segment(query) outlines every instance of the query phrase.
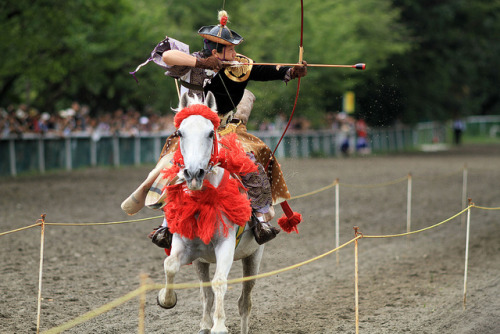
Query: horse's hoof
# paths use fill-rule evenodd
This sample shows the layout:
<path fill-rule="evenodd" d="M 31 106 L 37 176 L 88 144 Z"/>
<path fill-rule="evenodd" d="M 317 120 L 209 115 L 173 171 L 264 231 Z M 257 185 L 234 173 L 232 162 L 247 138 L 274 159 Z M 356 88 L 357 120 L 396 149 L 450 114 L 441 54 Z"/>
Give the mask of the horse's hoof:
<path fill-rule="evenodd" d="M 177 296 L 175 292 L 174 291 L 175 301 L 171 306 L 166 306 L 161 304 L 159 294 L 157 296 L 157 304 L 161 307 L 165 309 L 171 309 L 175 307 L 177 303 Z M 164 290 L 163 288 L 161 291 L 160 289 L 160 293 Z"/>
<path fill-rule="evenodd" d="M 198 334 L 211 334 L 209 329 L 203 329 L 199 331 Z"/>

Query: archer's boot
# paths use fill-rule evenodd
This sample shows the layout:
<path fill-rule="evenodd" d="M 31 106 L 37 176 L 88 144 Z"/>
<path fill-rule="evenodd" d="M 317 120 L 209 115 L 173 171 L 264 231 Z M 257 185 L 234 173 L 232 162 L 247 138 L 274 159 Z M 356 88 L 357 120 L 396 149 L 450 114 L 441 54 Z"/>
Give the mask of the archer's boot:
<path fill-rule="evenodd" d="M 170 249 L 172 244 L 172 239 L 173 235 L 169 230 L 168 226 L 164 226 L 160 225 L 159 227 L 154 229 L 148 236 L 152 241 L 153 243 L 159 247 L 167 249 Z"/>
<path fill-rule="evenodd" d="M 260 245 L 261 245 L 275 238 L 276 236 L 280 231 L 281 230 L 270 225 L 271 224 L 267 222 L 259 221 L 253 214 L 252 219 L 253 227 L 253 231 L 255 238 L 256 242 Z"/>

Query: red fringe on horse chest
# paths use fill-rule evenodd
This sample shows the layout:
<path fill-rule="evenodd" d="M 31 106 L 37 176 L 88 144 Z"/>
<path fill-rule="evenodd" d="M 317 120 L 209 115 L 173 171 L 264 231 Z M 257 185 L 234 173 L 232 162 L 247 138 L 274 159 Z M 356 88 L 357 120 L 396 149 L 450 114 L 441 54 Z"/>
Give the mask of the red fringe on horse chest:
<path fill-rule="evenodd" d="M 185 183 L 171 186 L 167 186 L 167 198 L 165 207 L 163 209 L 171 232 L 192 239 L 199 237 L 205 244 L 209 243 L 219 226 L 222 227 L 224 236 L 228 235 L 228 227 L 222 217 L 223 213 L 227 219 L 237 225 L 244 226 L 251 216 L 251 211 L 250 202 L 245 193 L 240 193 L 239 184 L 237 180 L 229 178 L 224 187 L 216 188 L 206 180 L 204 182 L 204 187 L 202 191 L 189 191 L 185 185 Z"/>

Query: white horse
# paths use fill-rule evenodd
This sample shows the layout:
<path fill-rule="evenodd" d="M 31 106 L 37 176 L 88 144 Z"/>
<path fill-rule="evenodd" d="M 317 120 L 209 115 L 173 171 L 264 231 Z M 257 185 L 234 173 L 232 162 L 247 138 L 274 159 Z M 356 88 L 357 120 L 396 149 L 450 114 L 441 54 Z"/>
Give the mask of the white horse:
<path fill-rule="evenodd" d="M 222 215 L 227 228 L 224 233 L 223 225 L 220 221 L 209 243 L 205 243 L 199 238 L 190 239 L 174 233 L 170 255 L 164 260 L 164 269 L 166 277 L 166 286 L 158 292 L 158 303 L 161 307 L 169 309 L 176 305 L 177 297 L 171 286 L 174 282 L 175 276 L 182 266 L 192 262 L 196 270 L 200 282 L 210 282 L 209 269 L 210 263 L 216 263 L 216 270 L 212 281 L 214 285 L 201 288 L 203 311 L 199 334 L 216 334 L 229 333 L 225 323 L 224 298 L 227 288 L 227 280 L 233 261 L 242 260 L 244 277 L 258 274 L 264 246 L 258 245 L 251 230 L 247 226 L 237 246 L 237 225 L 227 219 L 227 215 Z M 191 192 L 204 191 L 203 180 L 208 180 L 213 187 L 218 187 L 223 178 L 224 170 L 217 166 L 212 166 L 210 162 L 214 151 L 214 139 L 217 135 L 212 122 L 200 115 L 191 115 L 183 120 L 178 128 L 180 150 L 183 158 L 183 162 L 177 175 Z M 255 280 L 243 282 L 242 291 L 238 301 L 239 313 L 241 317 L 241 333 L 248 334 L 251 305 L 251 292 L 255 284 Z M 181 97 L 178 111 L 201 102 L 189 98 L 186 94 Z M 205 103 L 212 111 L 216 110 L 214 96 L 209 92 Z M 211 315 L 213 306 L 213 318 Z"/>

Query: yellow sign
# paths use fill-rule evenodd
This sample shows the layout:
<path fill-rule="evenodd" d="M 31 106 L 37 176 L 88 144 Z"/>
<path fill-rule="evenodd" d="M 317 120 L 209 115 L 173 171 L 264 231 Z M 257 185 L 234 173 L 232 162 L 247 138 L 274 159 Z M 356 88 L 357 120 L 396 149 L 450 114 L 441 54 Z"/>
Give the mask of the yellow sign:
<path fill-rule="evenodd" d="M 343 111 L 349 114 L 350 114 L 354 113 L 355 109 L 355 96 L 354 92 L 350 91 L 346 92 L 345 91 L 343 98 Z"/>

